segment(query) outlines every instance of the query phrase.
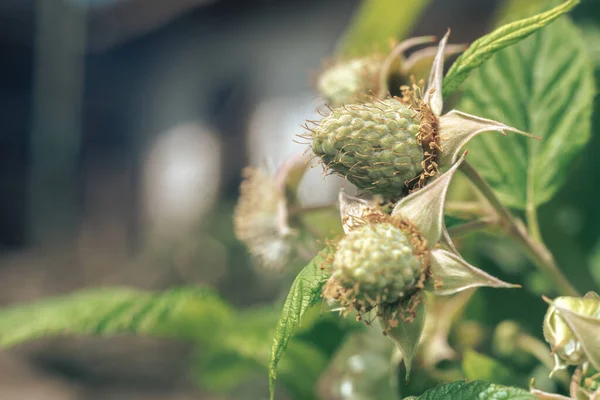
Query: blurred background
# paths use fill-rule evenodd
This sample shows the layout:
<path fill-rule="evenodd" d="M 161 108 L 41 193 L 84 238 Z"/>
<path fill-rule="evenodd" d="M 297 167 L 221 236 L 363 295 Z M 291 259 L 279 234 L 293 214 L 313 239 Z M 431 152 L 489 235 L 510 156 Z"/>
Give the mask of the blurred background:
<path fill-rule="evenodd" d="M 319 101 L 312 87 L 313 77 L 328 58 L 359 2 L 351 0 L 0 0 L 0 306 L 19 303 L 89 287 L 115 285 L 157 290 L 185 284 L 203 284 L 215 287 L 224 299 L 239 309 L 271 302 L 280 296 L 281 278 L 255 270 L 244 246 L 233 237 L 231 220 L 244 165 L 278 164 L 305 147 L 292 141 L 304 120 L 314 118 Z M 135 338 L 79 339 L 51 339 L 0 353 L 0 400 L 161 399 L 165 400 L 247 398 L 243 391 L 231 397 L 212 395 L 195 384 L 187 372 L 190 361 L 189 348 L 177 342 Z M 588 265 L 597 246 L 600 218 L 589 183 L 600 177 L 600 170 L 593 158 L 600 139 L 595 137 L 590 149 L 576 166 L 575 190 L 564 193 L 541 210 L 543 230 L 560 263 L 577 253 L 578 262 Z M 470 42 L 486 32 L 499 0 L 434 0 L 414 29 L 414 35 L 441 35 L 451 26 L 453 42 Z M 340 181 L 322 179 L 316 167 L 302 185 L 301 196 L 309 204 L 325 204 L 334 200 Z M 596 1 L 585 1 L 575 15 L 580 20 L 598 17 Z M 592 273 L 600 281 L 600 267 L 590 267 L 580 280 L 584 286 Z M 589 40 L 599 58 L 598 40 Z M 264 389 L 267 378 L 253 382 Z"/>

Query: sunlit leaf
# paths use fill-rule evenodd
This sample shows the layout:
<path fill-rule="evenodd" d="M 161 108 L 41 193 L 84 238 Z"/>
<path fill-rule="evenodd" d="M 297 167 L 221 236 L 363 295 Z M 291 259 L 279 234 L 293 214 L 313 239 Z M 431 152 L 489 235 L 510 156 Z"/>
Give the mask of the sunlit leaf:
<path fill-rule="evenodd" d="M 327 266 L 329 265 L 333 247 L 326 247 L 303 269 L 293 282 L 288 295 L 284 303 L 280 318 L 278 322 L 272 346 L 269 370 L 269 375 L 271 394 L 271 398 L 273 398 L 277 367 L 296 328 L 300 326 L 305 315 L 309 308 L 313 306 L 319 302 L 321 298 L 321 290 L 329 274 Z"/>
<path fill-rule="evenodd" d="M 590 123 L 594 94 L 592 67 L 582 39 L 574 26 L 566 19 L 562 19 L 518 44 L 500 51 L 469 78 L 459 109 L 481 116 L 501 121 L 517 128 L 542 137 L 541 142 L 518 136 L 480 135 L 469 144 L 469 162 L 488 180 L 504 203 L 515 208 L 525 208 L 528 203 L 536 206 L 548 201 L 568 178 L 572 161 L 588 142 L 590 135 Z"/>
<path fill-rule="evenodd" d="M 457 90 L 462 82 L 466 79 L 470 72 L 479 67 L 495 53 L 502 49 L 515 44 L 535 32 L 547 25 L 576 6 L 580 0 L 568 0 L 562 4 L 548 11 L 503 26 L 477 40 L 457 59 L 448 72 L 444 80 L 443 91 L 444 95 L 448 95 Z M 563 59 L 558 56 L 557 59 Z"/>
<path fill-rule="evenodd" d="M 0 311 L 0 346 L 7 347 L 44 337 L 63 336 L 130 334 L 149 336 L 172 337 L 195 341 L 212 342 L 217 339 L 220 328 L 228 325 L 232 317 L 232 310 L 226 305 L 210 290 L 192 288 L 170 290 L 162 293 L 151 293 L 128 289 L 113 288 L 84 290 L 73 294 L 41 300 L 30 304 L 16 306 Z"/>
<path fill-rule="evenodd" d="M 428 4 L 432 0 L 404 0 L 400 2 L 396 0 L 364 0 L 354 16 L 350 24 L 337 45 L 337 54 L 342 57 L 357 57 L 371 54 L 377 51 L 388 52 L 390 48 L 389 44 L 392 39 L 401 40 L 407 36 Z"/>

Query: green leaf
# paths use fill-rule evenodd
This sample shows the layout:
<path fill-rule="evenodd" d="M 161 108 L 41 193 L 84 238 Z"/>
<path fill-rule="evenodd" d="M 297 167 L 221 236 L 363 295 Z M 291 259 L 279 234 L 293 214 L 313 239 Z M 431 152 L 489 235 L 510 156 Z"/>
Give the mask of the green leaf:
<path fill-rule="evenodd" d="M 547 25 L 562 15 L 568 12 L 578 4 L 580 0 L 569 0 L 564 3 L 548 11 L 503 26 L 477 40 L 457 59 L 448 72 L 444 80 L 443 89 L 444 97 L 457 90 L 462 82 L 465 80 L 471 71 L 479 67 L 495 53 L 502 49 L 515 44 L 535 32 Z M 500 121 L 507 123 L 507 121 Z"/>
<path fill-rule="evenodd" d="M 594 94 L 593 69 L 583 42 L 575 27 L 566 19 L 562 19 L 518 44 L 499 52 L 469 78 L 462 100 L 458 108 L 470 113 L 496 120 L 542 137 L 541 142 L 517 135 L 503 136 L 489 134 L 478 136 L 469 145 L 469 161 L 492 186 L 504 203 L 512 207 L 524 209 L 528 206 L 537 206 L 549 200 L 568 178 L 571 162 L 585 146 L 590 137 L 591 117 Z"/>
<path fill-rule="evenodd" d="M 347 58 L 369 55 L 378 51 L 386 53 L 390 50 L 389 44 L 392 39 L 400 40 L 406 38 L 424 10 L 431 0 L 404 0 L 400 2 L 396 0 L 363 0 L 359 10 L 355 13 L 349 26 L 338 43 L 336 52 L 339 56 Z"/>
<path fill-rule="evenodd" d="M 317 255 L 300 273 L 296 278 L 291 286 L 290 291 L 284 303 L 282 312 L 278 322 L 272 346 L 269 370 L 269 375 L 271 395 L 271 399 L 273 399 L 277 367 L 285 351 L 289 341 L 295 329 L 301 325 L 304 317 L 309 308 L 313 306 L 319 302 L 321 298 L 321 290 L 329 274 L 328 267 L 331 261 L 331 256 L 335 248 L 332 246 L 328 246 Z"/>
<path fill-rule="evenodd" d="M 239 314 L 233 327 L 223 334 L 217 346 L 204 350 L 201 359 L 201 363 L 197 365 L 198 373 L 202 386 L 214 391 L 227 392 L 254 374 L 259 370 L 268 371 L 270 363 L 270 350 L 278 316 L 272 309 L 252 309 Z M 299 340 L 292 339 L 289 343 L 286 356 L 281 362 L 279 368 L 279 376 L 280 380 L 295 399 L 314 399 L 314 387 L 320 375 L 327 365 L 327 361 L 324 355 L 312 344 Z"/>
<path fill-rule="evenodd" d="M 31 304 L 15 306 L 0 311 L 0 347 L 8 347 L 43 337 L 65 335 L 95 335 L 130 334 L 160 336 L 207 342 L 217 341 L 219 328 L 229 323 L 232 316 L 231 311 L 212 291 L 206 289 L 190 288 L 169 290 L 163 293 L 152 293 L 120 288 L 86 290 L 69 295 L 46 299 Z"/>
<path fill-rule="evenodd" d="M 465 376 L 469 381 L 480 380 L 492 380 L 495 382 L 502 384 L 509 384 L 514 383 L 515 378 L 509 369 L 505 365 L 494 359 L 470 349 L 463 354 L 462 368 Z"/>
<path fill-rule="evenodd" d="M 474 399 L 481 400 L 535 400 L 536 397 L 523 389 L 498 385 L 489 382 L 481 381 L 476 381 L 468 383 L 461 381 L 457 381 L 451 383 L 438 386 L 428 391 L 415 399 L 420 400 L 470 400 Z"/>

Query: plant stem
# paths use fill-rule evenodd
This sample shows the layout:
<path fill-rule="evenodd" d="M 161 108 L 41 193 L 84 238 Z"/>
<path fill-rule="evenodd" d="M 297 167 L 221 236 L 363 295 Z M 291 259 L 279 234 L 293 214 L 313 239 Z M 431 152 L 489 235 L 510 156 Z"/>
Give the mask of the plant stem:
<path fill-rule="evenodd" d="M 464 202 L 453 202 L 451 201 L 446 203 L 445 207 L 445 211 L 447 214 L 468 219 L 473 219 L 482 217 L 489 216 L 489 211 L 484 208 L 481 203 L 476 201 Z"/>
<path fill-rule="evenodd" d="M 448 228 L 448 232 L 453 236 L 460 236 L 464 235 L 473 231 L 485 229 L 489 227 L 493 226 L 497 224 L 497 218 L 487 217 L 467 222 L 463 224 L 454 227 Z"/>
<path fill-rule="evenodd" d="M 335 204 L 325 204 L 321 205 L 307 206 L 302 206 L 290 207 L 289 211 L 289 215 L 294 216 L 314 212 L 329 210 L 334 210 L 338 206 Z"/>
<path fill-rule="evenodd" d="M 534 203 L 528 202 L 526 209 L 526 213 L 527 225 L 529 229 L 529 233 L 534 240 L 540 243 L 544 242 L 543 241 L 540 230 L 537 215 L 537 209 Z"/>
<path fill-rule="evenodd" d="M 541 241 L 535 241 L 528 233 L 524 226 L 515 219 L 507 208 L 503 205 L 489 185 L 469 163 L 463 161 L 460 169 L 463 173 L 482 194 L 498 214 L 500 224 L 508 234 L 523 245 L 526 250 L 527 254 L 536 267 L 550 278 L 554 283 L 559 294 L 570 296 L 579 296 L 578 292 L 571 284 L 559 268 L 556 263 L 553 256 Z"/>
<path fill-rule="evenodd" d="M 570 389 L 570 394 L 573 399 L 577 399 L 578 392 L 580 387 L 580 383 L 583 376 L 583 372 L 581 367 L 579 364 L 572 375 Z"/>

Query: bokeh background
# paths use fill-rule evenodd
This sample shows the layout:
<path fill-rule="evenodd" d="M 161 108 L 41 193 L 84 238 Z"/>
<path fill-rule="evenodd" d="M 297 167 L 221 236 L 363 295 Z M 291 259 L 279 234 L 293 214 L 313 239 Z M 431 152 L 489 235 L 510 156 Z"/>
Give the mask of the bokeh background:
<path fill-rule="evenodd" d="M 244 165 L 280 164 L 286 157 L 304 149 L 293 140 L 305 118 L 314 118 L 318 100 L 311 84 L 360 2 L 351 0 L 0 0 L 0 305 L 15 304 L 89 287 L 116 285 L 156 290 L 187 284 L 203 284 L 216 288 L 224 299 L 239 309 L 275 301 L 289 280 L 255 269 L 244 247 L 233 236 L 231 219 Z M 172 341 L 121 337 L 113 339 L 48 339 L 0 353 L 0 400 L 146 399 L 201 399 L 252 398 L 242 389 L 232 395 L 214 395 L 197 386 L 189 373 L 190 348 Z M 600 283 L 600 210 L 597 205 L 600 170 L 597 161 L 600 137 L 598 133 L 574 167 L 570 185 L 554 200 L 541 209 L 542 230 L 550 248 L 582 291 Z M 414 35 L 441 35 L 451 26 L 453 42 L 470 42 L 488 31 L 500 0 L 434 0 L 414 28 Z M 506 248 L 483 241 L 472 252 L 494 268 L 495 263 L 513 265 L 513 271 L 499 271 L 500 275 L 517 275 L 532 268 Z M 319 170 L 312 170 L 300 193 L 306 204 L 324 204 L 333 200 L 341 182 L 322 179 Z M 587 0 L 573 14 L 585 31 L 595 58 L 600 59 L 599 1 Z M 512 302 L 486 300 L 502 310 L 487 322 L 515 316 L 514 308 L 535 297 L 526 292 Z M 542 319 L 544 303 L 516 312 L 531 313 L 532 327 Z M 524 272 L 526 282 L 543 287 L 543 278 Z M 250 386 L 266 387 L 266 377 L 259 376 Z M 485 321 L 485 305 L 472 311 Z"/>

